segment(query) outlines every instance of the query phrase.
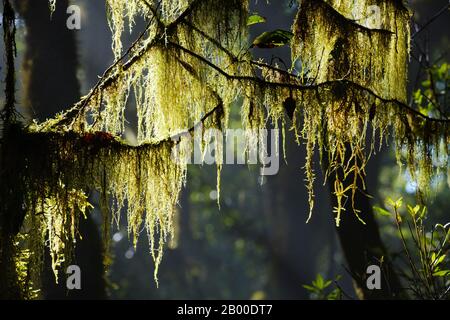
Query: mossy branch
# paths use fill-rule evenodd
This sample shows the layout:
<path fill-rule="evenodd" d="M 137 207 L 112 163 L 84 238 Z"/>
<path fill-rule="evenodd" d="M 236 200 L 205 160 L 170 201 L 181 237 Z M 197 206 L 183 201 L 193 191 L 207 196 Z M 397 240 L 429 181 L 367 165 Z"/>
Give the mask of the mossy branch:
<path fill-rule="evenodd" d="M 444 123 L 450 123 L 450 119 L 445 119 L 433 118 L 425 115 L 408 105 L 396 99 L 385 98 L 370 89 L 350 80 L 342 79 L 331 80 L 316 84 L 304 85 L 286 82 L 271 82 L 257 77 L 247 76 L 238 76 L 229 74 L 225 71 L 210 61 L 194 52 L 174 42 L 169 42 L 168 45 L 182 51 L 199 60 L 203 63 L 210 67 L 229 80 L 247 81 L 254 82 L 258 85 L 277 88 L 286 88 L 294 90 L 303 91 L 317 90 L 318 88 L 331 87 L 335 85 L 345 85 L 367 92 L 380 101 L 386 104 L 394 104 L 403 109 L 426 120 L 426 121 Z M 253 61 L 250 63 L 260 66 L 278 71 L 282 71 L 279 69 Z M 287 73 L 294 78 L 298 78 L 297 76 Z"/>
<path fill-rule="evenodd" d="M 160 29 L 169 34 L 174 31 L 177 27 L 186 17 L 190 15 L 201 2 L 200 0 L 196 0 L 191 3 L 191 5 L 182 12 L 179 17 L 167 25 L 164 25 L 158 17 L 157 7 L 155 10 L 147 1 L 142 0 L 148 9 L 149 8 L 152 13 L 152 17 L 144 30 L 120 58 L 115 61 L 112 65 L 107 68 L 94 87 L 89 91 L 88 95 L 84 97 L 79 101 L 74 104 L 75 105 L 60 116 L 60 120 L 52 124 L 53 128 L 69 124 L 69 128 L 72 125 L 74 120 L 79 117 L 96 93 L 114 84 L 120 76 L 120 72 L 126 71 L 141 60 L 144 54 L 148 52 L 158 44 L 162 42 L 164 37 L 160 33 L 152 40 L 150 41 L 144 37 L 154 20 L 158 21 L 160 25 Z M 122 61 L 129 56 L 131 57 L 125 62 Z M 140 48 L 138 47 L 144 45 Z"/>
<path fill-rule="evenodd" d="M 312 0 L 313 1 L 321 5 L 329 11 L 330 13 L 340 24 L 346 26 L 344 25 L 350 26 L 362 32 L 369 33 L 376 33 L 385 34 L 386 36 L 390 36 L 395 34 L 396 33 L 389 30 L 373 28 L 369 28 L 360 24 L 359 24 L 354 20 L 348 18 L 343 15 L 327 2 L 324 0 Z M 307 0 L 307 1 L 311 1 L 311 0 Z"/>

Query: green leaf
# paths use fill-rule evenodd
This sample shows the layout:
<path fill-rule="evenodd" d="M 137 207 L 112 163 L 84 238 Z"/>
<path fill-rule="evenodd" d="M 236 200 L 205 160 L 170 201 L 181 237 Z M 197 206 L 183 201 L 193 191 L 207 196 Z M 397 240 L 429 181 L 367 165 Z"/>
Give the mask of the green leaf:
<path fill-rule="evenodd" d="M 413 218 L 415 217 L 420 210 L 420 205 L 416 205 L 415 207 L 410 207 L 412 206 L 408 205 L 407 206 L 408 211 Z"/>
<path fill-rule="evenodd" d="M 436 272 L 435 273 L 434 271 L 433 276 L 438 277 L 442 277 L 449 276 L 450 274 L 450 270 L 441 270 Z"/>
<path fill-rule="evenodd" d="M 266 48 L 272 48 L 284 46 L 290 42 L 293 36 L 291 32 L 284 30 L 278 29 L 273 31 L 263 33 L 254 39 L 251 47 Z"/>
<path fill-rule="evenodd" d="M 433 251 L 431 255 L 431 259 L 433 262 L 436 258 L 436 253 L 434 252 Z"/>
<path fill-rule="evenodd" d="M 402 197 L 394 201 L 392 198 L 388 197 L 386 200 L 386 202 L 387 204 L 395 209 L 398 209 L 402 207 L 403 201 Z"/>
<path fill-rule="evenodd" d="M 304 288 L 309 291 L 312 292 L 317 292 L 317 288 L 314 287 L 309 285 L 303 285 L 303 289 Z"/>
<path fill-rule="evenodd" d="M 448 64 L 446 63 L 444 63 L 438 68 L 437 73 L 439 78 L 446 78 L 444 77 L 448 76 Z"/>
<path fill-rule="evenodd" d="M 373 206 L 373 210 L 374 209 L 376 213 L 381 214 L 379 215 L 390 217 L 391 215 L 391 213 L 383 208 L 377 206 Z"/>
<path fill-rule="evenodd" d="M 436 258 L 436 256 L 433 252 L 434 258 L 432 258 L 433 267 L 435 267 L 442 263 L 444 260 L 446 256 L 447 255 L 443 254 L 440 256 Z"/>
<path fill-rule="evenodd" d="M 253 14 L 249 16 L 247 20 L 247 26 L 251 26 L 252 25 L 262 23 L 264 23 L 268 20 L 265 17 L 261 16 L 258 14 Z"/>
<path fill-rule="evenodd" d="M 330 291 L 329 295 L 328 293 L 327 300 L 338 300 L 341 295 L 341 292 L 339 288 L 334 289 L 331 293 Z"/>
<path fill-rule="evenodd" d="M 387 197 L 386 199 L 386 203 L 390 206 L 393 207 L 395 206 L 395 203 L 393 199 L 389 197 Z"/>
<path fill-rule="evenodd" d="M 428 80 L 426 80 L 422 82 L 422 86 L 425 88 L 429 88 L 431 85 L 431 81 L 427 79 Z"/>
<path fill-rule="evenodd" d="M 416 103 L 420 103 L 418 102 L 422 101 L 422 94 L 420 89 L 419 89 L 415 91 L 414 94 L 414 99 Z"/>
<path fill-rule="evenodd" d="M 315 283 L 317 288 L 322 289 L 324 288 L 324 283 L 325 285 L 324 279 L 321 274 L 318 274 L 316 278 L 316 279 Z"/>
<path fill-rule="evenodd" d="M 424 219 L 427 211 L 427 208 L 424 206 L 421 211 L 419 215 L 420 218 L 423 219 Z"/>

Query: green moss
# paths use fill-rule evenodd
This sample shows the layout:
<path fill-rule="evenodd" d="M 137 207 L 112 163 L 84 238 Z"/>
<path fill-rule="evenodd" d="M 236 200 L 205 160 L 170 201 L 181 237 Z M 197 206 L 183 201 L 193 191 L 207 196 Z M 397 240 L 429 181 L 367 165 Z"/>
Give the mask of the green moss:
<path fill-rule="evenodd" d="M 241 116 L 246 135 L 246 154 L 266 151 L 266 143 L 260 131 L 270 123 L 277 128 L 286 129 L 285 110 L 288 101 L 291 110 L 287 110 L 298 142 L 306 145 L 306 172 L 311 218 L 314 202 L 314 152 L 319 151 L 326 178 L 335 177 L 334 193 L 337 198 L 336 225 L 340 223 L 345 201 L 352 201 L 354 212 L 364 224 L 364 217 L 353 201 L 357 192 L 364 192 L 365 167 L 371 155 L 391 133 L 397 146 L 399 163 L 405 163 L 410 171 L 416 175 L 422 189 L 426 187 L 433 173 L 432 157 L 449 143 L 449 130 L 446 122 L 428 121 L 402 104 L 406 101 L 407 66 L 409 55 L 409 11 L 398 1 L 302 0 L 293 29 L 292 51 L 295 58 L 301 58 L 304 73 L 298 78 L 273 67 L 252 63 L 247 41 L 248 1 L 192 0 L 162 1 L 158 16 L 142 0 L 108 0 L 108 18 L 113 35 L 112 44 L 116 62 L 92 91 L 71 109 L 46 122 L 29 126 L 17 139 L 20 151 L 11 156 L 15 163 L 24 163 L 15 187 L 25 191 L 26 216 L 20 236 L 17 240 L 17 269 L 25 288 L 38 287 L 45 237 L 49 236 L 49 247 L 55 272 L 70 261 L 74 246 L 80 238 L 77 223 L 90 209 L 84 190 L 96 190 L 100 194 L 105 248 L 108 253 L 111 224 L 118 223 L 121 211 L 126 211 L 129 235 L 135 246 L 144 225 L 149 237 L 150 253 L 155 263 L 155 281 L 164 247 L 174 235 L 175 215 L 179 194 L 186 177 L 187 164 L 172 162 L 172 149 L 177 144 L 180 159 L 190 153 L 189 136 L 194 126 L 200 123 L 206 128 L 227 129 L 230 105 L 239 97 L 243 98 Z M 138 126 L 138 146 L 130 146 L 119 139 L 125 128 L 125 109 L 131 95 L 136 99 Z M 133 27 L 133 21 L 140 14 L 151 22 L 146 32 L 123 60 L 122 33 Z M 372 4 L 378 4 L 382 12 L 381 29 L 372 30 L 358 24 L 352 15 L 355 9 L 362 13 Z M 216 140 L 217 160 L 221 159 L 224 147 Z M 219 194 L 221 164 L 218 160 L 217 188 Z M 176 142 L 169 138 L 181 133 L 181 141 Z M 183 20 L 176 21 L 184 10 L 189 10 Z M 207 144 L 203 140 L 202 153 Z M 105 264 L 111 263 L 107 255 Z"/>

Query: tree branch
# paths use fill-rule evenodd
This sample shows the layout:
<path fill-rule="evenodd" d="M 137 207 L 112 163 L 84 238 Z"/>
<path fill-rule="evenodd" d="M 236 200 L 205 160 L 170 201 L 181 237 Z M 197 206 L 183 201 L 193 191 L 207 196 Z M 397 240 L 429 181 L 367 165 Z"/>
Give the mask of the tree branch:
<path fill-rule="evenodd" d="M 51 126 L 54 127 L 67 124 L 69 121 L 71 126 L 76 119 L 85 108 L 94 96 L 97 91 L 108 87 L 116 81 L 119 76 L 118 72 L 113 72 L 132 51 L 137 48 L 139 43 L 143 42 L 145 35 L 152 23 L 154 19 L 158 19 L 157 14 L 157 9 L 152 10 L 153 15 L 145 30 L 140 35 L 138 38 L 122 56 L 109 67 L 106 70 L 95 86 L 90 91 L 88 95 L 84 97 L 71 108 L 62 114 L 62 119 Z M 121 65 L 121 70 L 126 71 L 136 63 L 139 62 L 142 56 L 161 41 L 156 37 L 152 41 L 148 41 L 138 52 L 129 58 L 126 62 Z M 165 27 L 167 34 L 174 30 L 175 30 L 179 23 L 191 13 L 201 2 L 201 0 L 194 0 L 186 10 L 176 19 Z"/>
<path fill-rule="evenodd" d="M 432 18 L 431 18 L 418 30 L 410 37 L 413 39 L 423 31 L 437 19 L 450 8 L 450 3 L 441 8 Z"/>
<path fill-rule="evenodd" d="M 350 80 L 331 80 L 319 84 L 307 85 L 303 85 L 290 82 L 285 83 L 277 82 L 270 82 L 254 76 L 241 76 L 229 74 L 219 67 L 200 55 L 174 42 L 170 41 L 165 44 L 181 51 L 197 59 L 216 71 L 223 76 L 230 80 L 247 81 L 254 82 L 260 85 L 282 88 L 286 88 L 298 90 L 315 90 L 321 87 L 332 86 L 338 84 L 344 84 L 365 91 L 384 103 L 392 103 L 427 121 L 443 123 L 450 123 L 450 119 L 440 119 L 428 117 L 406 104 L 396 99 L 388 99 L 381 96 L 372 90 Z M 158 19 L 157 14 L 158 9 L 154 9 L 146 0 L 142 0 L 152 13 L 152 19 L 148 24 L 147 28 L 119 60 L 107 69 L 99 81 L 86 97 L 81 100 L 63 115 L 64 119 L 54 124 L 53 127 L 58 125 L 65 124 L 68 118 L 78 117 L 98 90 L 103 90 L 115 82 L 119 76 L 119 72 L 113 72 L 120 64 L 124 58 L 128 56 L 143 39 L 147 30 L 153 21 L 153 19 Z M 238 62 L 238 58 L 199 28 L 184 20 L 188 16 L 190 15 L 201 2 L 201 0 L 194 0 L 175 20 L 164 26 L 165 32 L 169 34 L 175 30 L 179 23 L 184 23 L 203 36 L 221 50 L 233 60 Z M 142 58 L 146 52 L 153 48 L 161 43 L 162 37 L 157 36 L 152 41 L 148 41 L 144 46 L 121 65 L 121 71 L 126 71 Z M 331 10 L 334 15 L 338 15 L 340 19 L 344 19 L 349 23 L 362 30 L 392 34 L 392 32 L 384 29 L 370 29 L 358 24 L 354 21 L 346 18 L 327 3 L 322 0 L 319 0 Z M 297 79 L 298 77 L 286 71 L 255 61 L 250 61 L 249 63 L 256 66 L 273 70 Z"/>
<path fill-rule="evenodd" d="M 273 87 L 294 89 L 302 91 L 311 90 L 315 90 L 319 88 L 339 84 L 347 85 L 366 92 L 370 94 L 382 102 L 387 104 L 389 103 L 394 104 L 406 110 L 411 113 L 420 117 L 427 121 L 443 123 L 450 123 L 450 119 L 440 119 L 428 117 L 417 110 L 402 102 L 397 99 L 389 99 L 381 96 L 371 89 L 363 86 L 353 81 L 344 79 L 326 81 L 318 84 L 308 85 L 304 85 L 289 83 L 270 82 L 260 78 L 249 76 L 238 76 L 229 74 L 225 71 L 205 58 L 174 42 L 170 42 L 167 44 L 179 50 L 180 50 L 197 59 L 213 69 L 226 78 L 230 80 L 249 81 L 262 85 Z"/>
<path fill-rule="evenodd" d="M 364 26 L 358 23 L 354 20 L 350 19 L 346 17 L 332 6 L 332 5 L 323 0 L 308 0 L 311 1 L 318 1 L 338 19 L 346 23 L 350 24 L 354 27 L 364 32 L 372 33 L 370 32 L 380 33 L 388 35 L 393 35 L 396 33 L 389 30 L 384 29 L 370 28 Z"/>

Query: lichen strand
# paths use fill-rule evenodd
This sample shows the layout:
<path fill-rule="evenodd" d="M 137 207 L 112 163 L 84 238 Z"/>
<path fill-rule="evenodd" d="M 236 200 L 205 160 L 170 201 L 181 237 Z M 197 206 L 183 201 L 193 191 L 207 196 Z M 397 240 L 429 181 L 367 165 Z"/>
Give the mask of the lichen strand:
<path fill-rule="evenodd" d="M 101 82 L 71 110 L 43 123 L 30 126 L 23 142 L 26 153 L 22 155 L 29 164 L 21 180 L 25 185 L 27 204 L 26 230 L 39 230 L 26 235 L 36 243 L 47 234 L 55 274 L 70 261 L 75 243 L 80 239 L 76 222 L 85 215 L 90 207 L 84 191 L 99 191 L 103 220 L 102 224 L 106 255 L 108 251 L 109 233 L 111 223 L 118 223 L 122 211 L 126 211 L 129 235 L 135 246 L 143 225 L 147 230 L 150 249 L 155 265 L 155 281 L 165 245 L 173 236 L 174 216 L 180 190 L 185 180 L 187 163 L 181 160 L 189 158 L 192 148 L 191 137 L 200 123 L 205 129 L 221 129 L 227 127 L 229 105 L 241 94 L 241 86 L 225 77 L 216 69 L 210 67 L 210 61 L 229 74 L 237 74 L 240 68 L 235 58 L 247 44 L 246 25 L 247 1 L 161 1 L 158 17 L 141 1 L 115 1 L 108 1 L 108 16 L 113 35 L 113 51 L 117 61 L 105 76 L 113 80 Z M 143 15 L 152 22 L 139 44 L 131 49 L 127 58 L 134 60 L 132 64 L 123 63 L 122 33 L 131 28 L 137 15 Z M 119 138 L 125 131 L 125 109 L 131 97 L 135 99 L 138 122 L 138 146 L 125 145 Z M 219 193 L 223 148 L 219 130 L 215 136 L 202 136 L 202 153 L 206 152 L 212 137 L 214 146 L 218 173 L 217 184 Z M 171 27 L 161 27 L 162 24 L 170 25 L 188 6 L 192 11 L 182 22 Z M 34 257 L 41 257 L 44 248 L 34 248 Z M 158 2 L 146 1 L 156 9 Z M 246 68 L 246 75 L 251 75 L 251 68 Z M 35 265 L 43 259 L 36 258 Z M 173 150 L 177 150 L 175 160 Z"/>
<path fill-rule="evenodd" d="M 407 66 L 409 55 L 409 11 L 404 7 L 399 5 L 399 1 L 368 1 L 364 0 L 350 1 L 331 0 L 327 1 L 320 0 L 316 1 L 306 0 L 301 3 L 294 25 L 294 39 L 292 47 L 293 57 L 300 58 L 309 77 L 319 83 L 330 80 L 343 79 L 348 79 L 373 90 L 387 99 L 397 99 L 406 102 Z M 362 15 L 369 14 L 369 6 L 377 5 L 380 9 L 380 20 L 370 28 L 358 23 L 364 23 L 364 18 L 354 16 L 353 12 L 357 12 Z"/>
<path fill-rule="evenodd" d="M 79 134 L 39 133 L 27 134 L 21 144 L 26 147 L 23 156 L 29 164 L 23 174 L 22 180 L 27 188 L 26 202 L 27 216 L 22 234 L 34 238 L 30 243 L 43 243 L 43 236 L 48 235 L 52 266 L 56 275 L 59 268 L 71 261 L 74 244 L 80 239 L 77 223 L 90 207 L 84 190 L 98 190 L 101 196 L 105 195 L 113 200 L 111 208 L 107 205 L 102 208 L 109 224 L 119 220 L 120 214 L 124 209 L 127 213 L 129 235 L 136 245 L 143 224 L 145 225 L 150 241 L 150 250 L 155 262 L 155 280 L 161 259 L 164 245 L 173 234 L 173 217 L 178 200 L 178 195 L 186 175 L 186 165 L 177 163 L 171 160 L 173 142 L 169 140 L 130 148 L 105 132 Z M 42 261 L 43 248 L 33 248 L 33 256 L 37 265 Z"/>
<path fill-rule="evenodd" d="M 163 138 L 177 133 L 190 127 L 195 123 L 218 102 L 215 96 L 195 72 L 193 76 L 194 69 L 191 65 L 181 54 L 173 49 L 168 49 L 159 47 L 152 50 L 143 60 L 143 69 L 136 65 L 133 76 L 133 85 L 137 102 L 138 122 L 138 141 L 145 141 L 154 137 Z"/>
<path fill-rule="evenodd" d="M 128 26 L 131 33 L 136 17 L 140 14 L 146 14 L 147 10 L 144 9 L 139 3 L 143 1 L 137 0 L 107 0 L 106 3 L 107 13 L 108 19 L 108 23 L 112 33 L 112 47 L 115 58 L 119 59 L 122 54 L 123 47 L 122 42 L 122 35 L 125 30 L 126 24 L 128 21 Z"/>
<path fill-rule="evenodd" d="M 164 31 L 164 38 L 150 50 L 144 53 L 137 63 L 125 72 L 121 72 L 124 81 L 120 81 L 122 88 L 112 88 L 103 93 L 105 99 L 118 103 L 106 103 L 107 109 L 104 113 L 111 121 L 105 130 L 112 129 L 114 122 L 118 131 L 123 131 L 123 126 L 118 119 L 123 119 L 124 101 L 116 101 L 127 97 L 130 87 L 134 88 L 134 95 L 137 101 L 138 129 L 138 138 L 140 142 L 153 138 L 162 138 L 187 128 L 198 121 L 202 115 L 217 103 L 217 96 L 221 97 L 226 108 L 236 97 L 239 93 L 205 63 L 200 61 L 187 52 L 178 50 L 176 46 L 179 45 L 209 61 L 213 61 L 218 67 L 233 74 L 238 64 L 220 48 L 224 48 L 234 55 L 238 54 L 246 38 L 245 30 L 246 8 L 242 1 L 211 1 L 200 1 L 194 12 L 174 29 Z M 174 12 L 182 11 L 186 6 L 186 1 L 168 2 L 164 0 L 161 4 L 162 16 L 168 19 L 172 16 L 176 19 Z M 209 12 L 218 13 L 210 16 Z M 206 39 L 214 39 L 214 43 Z"/>
<path fill-rule="evenodd" d="M 305 166 L 311 211 L 314 203 L 313 153 L 319 151 L 326 177 L 333 177 L 338 206 L 334 210 L 338 226 L 347 200 L 353 202 L 356 192 L 364 192 L 365 166 L 376 146 L 391 132 L 397 145 L 399 162 L 405 162 L 422 187 L 427 184 L 434 169 L 433 162 L 439 151 L 448 154 L 449 132 L 446 122 L 426 121 L 416 113 L 398 104 L 406 101 L 406 71 L 409 47 L 409 14 L 399 1 L 376 1 L 381 9 L 382 22 L 376 31 L 361 26 L 352 14 L 354 6 L 363 13 L 369 4 L 363 0 L 347 1 L 302 0 L 294 26 L 293 57 L 302 59 L 302 76 L 294 76 L 276 67 L 253 62 L 248 51 L 246 19 L 248 12 L 248 1 L 192 0 L 162 1 L 108 0 L 110 25 L 113 33 L 113 49 L 116 61 L 93 90 L 71 109 L 43 123 L 30 126 L 25 134 L 16 139 L 21 145 L 17 163 L 27 163 L 17 181 L 19 190 L 25 190 L 26 215 L 23 233 L 31 245 L 22 239 L 26 264 L 40 265 L 43 248 L 37 245 L 47 233 L 53 237 L 49 244 L 55 271 L 70 260 L 74 244 L 79 238 L 76 221 L 85 214 L 89 207 L 84 190 L 97 191 L 100 195 L 105 246 L 107 252 L 111 223 L 119 223 L 120 211 L 126 211 L 129 234 L 135 246 L 142 226 L 146 227 L 150 243 L 150 251 L 155 263 L 155 280 L 162 257 L 163 248 L 173 234 L 174 220 L 180 189 L 185 181 L 187 164 L 192 148 L 192 136 L 197 128 L 220 129 L 228 127 L 229 106 L 240 96 L 243 100 L 241 114 L 246 136 L 246 154 L 251 161 L 267 152 L 267 138 L 262 130 L 270 126 L 286 128 L 285 111 L 292 119 L 291 129 L 296 133 L 297 141 L 306 144 L 307 153 Z M 125 129 L 125 109 L 131 97 L 135 98 L 138 122 L 138 146 L 130 146 L 119 140 Z M 144 15 L 151 25 L 123 59 L 122 33 L 132 26 L 137 15 Z M 213 136 L 202 135 L 201 151 L 204 155 L 213 138 L 218 172 L 217 183 L 219 189 L 223 146 L 217 132 L 209 131 Z M 353 211 L 364 222 L 364 215 L 353 204 Z M 442 167 L 447 168 L 448 155 Z"/>
<path fill-rule="evenodd" d="M 53 14 L 53 13 L 56 9 L 56 0 L 49 0 L 49 6 L 51 14 Z"/>
<path fill-rule="evenodd" d="M 304 117 L 304 121 L 297 121 L 295 132 L 306 141 L 307 151 L 306 164 L 307 184 L 310 195 L 310 205 L 314 203 L 312 154 L 318 147 L 327 177 L 334 176 L 334 192 L 337 198 L 336 222 L 339 226 L 346 199 L 351 201 L 354 213 L 364 222 L 364 217 L 359 216 L 360 211 L 354 205 L 355 192 L 364 192 L 365 166 L 378 141 L 380 146 L 391 131 L 397 147 L 399 163 L 406 162 L 408 169 L 418 182 L 420 190 L 427 190 L 442 145 L 449 145 L 448 125 L 444 122 L 426 121 L 413 111 L 400 107 L 398 102 L 406 103 L 407 71 L 410 38 L 409 21 L 410 14 L 400 1 L 383 1 L 305 0 L 301 2 L 293 28 L 294 36 L 292 48 L 293 59 L 300 59 L 305 77 L 311 85 L 319 84 L 316 90 L 302 93 L 298 98 L 300 108 Z M 364 13 L 369 13 L 369 6 L 377 5 L 380 11 L 379 21 L 364 24 Z M 449 156 L 437 168 L 446 171 Z"/>

